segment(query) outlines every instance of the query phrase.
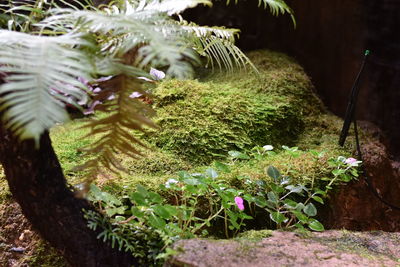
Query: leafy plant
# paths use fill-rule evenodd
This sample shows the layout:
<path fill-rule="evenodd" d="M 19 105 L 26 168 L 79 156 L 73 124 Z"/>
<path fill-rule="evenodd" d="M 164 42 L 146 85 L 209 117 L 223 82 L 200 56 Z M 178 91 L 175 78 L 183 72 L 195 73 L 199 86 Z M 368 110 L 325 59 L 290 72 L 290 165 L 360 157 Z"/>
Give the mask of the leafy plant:
<path fill-rule="evenodd" d="M 351 158 L 339 157 L 335 159 L 329 159 L 328 163 L 332 176 L 326 177 L 320 181 L 301 184 L 293 183 L 290 170 L 284 175 L 276 168 L 270 165 L 265 171 L 265 179 L 257 180 L 244 179 L 242 185 L 238 188 L 228 184 L 224 181 L 224 175 L 230 173 L 238 159 L 260 161 L 259 156 L 268 157 L 274 152 L 272 146 L 265 146 L 261 148 L 254 148 L 251 155 L 236 151 L 231 151 L 229 155 L 231 159 L 230 163 L 215 162 L 213 168 L 207 168 L 203 173 L 190 173 L 182 171 L 159 187 L 159 192 L 153 192 L 138 184 L 136 191 L 125 196 L 120 200 L 107 192 L 103 192 L 93 184 L 90 193 L 90 199 L 106 217 L 90 212 L 86 215 L 89 221 L 89 227 L 94 230 L 99 227 L 102 231 L 98 236 L 105 241 L 110 241 L 112 245 L 133 253 L 137 256 L 147 259 L 147 255 L 157 263 L 172 253 L 167 247 L 178 239 L 209 235 L 211 230 L 214 235 L 221 230 L 227 238 L 235 235 L 251 223 L 254 218 L 266 213 L 277 228 L 308 228 L 314 231 L 323 231 L 324 227 L 316 218 L 318 205 L 322 205 L 330 190 L 338 184 L 348 182 L 358 175 L 357 167 L 361 162 Z M 292 156 L 297 156 L 301 151 L 297 148 L 283 147 Z M 315 158 L 321 158 L 324 153 L 313 151 L 308 151 Z M 138 240 L 144 240 L 145 247 L 138 248 Z M 141 238 L 134 238 L 137 233 Z M 221 224 L 221 229 L 215 227 Z M 266 221 L 265 226 L 271 225 Z"/>
<path fill-rule="evenodd" d="M 331 177 L 323 177 L 319 179 L 325 182 L 324 184 L 316 182 L 314 178 L 309 183 L 303 184 L 294 184 L 292 178 L 292 173 L 290 167 L 290 159 L 299 156 L 301 151 L 296 147 L 290 148 L 286 146 L 281 146 L 289 155 L 288 169 L 283 175 L 278 169 L 273 166 L 269 166 L 266 170 L 266 174 L 271 180 L 261 180 L 255 181 L 247 180 L 247 184 L 249 189 L 257 195 L 255 197 L 247 196 L 246 200 L 255 203 L 255 205 L 266 210 L 269 214 L 271 220 L 275 223 L 277 228 L 289 228 L 296 227 L 302 229 L 306 226 L 312 230 L 317 231 L 325 230 L 323 226 L 318 220 L 314 218 L 317 214 L 316 203 L 324 204 L 324 199 L 333 188 L 334 185 L 348 182 L 358 177 L 358 172 L 357 167 L 362 162 L 351 158 L 347 159 L 341 156 L 337 158 L 329 158 L 328 163 L 331 168 Z M 315 159 L 323 156 L 324 152 L 308 151 Z M 260 149 L 256 147 L 257 155 L 259 156 Z M 266 151 L 265 146 L 262 150 Z"/>
<path fill-rule="evenodd" d="M 142 145 L 128 130 L 133 129 L 141 131 L 147 126 L 155 126 L 148 118 L 151 112 L 137 99 L 127 98 L 133 92 L 146 93 L 136 77 L 148 77 L 147 70 L 151 67 L 163 68 L 168 76 L 181 78 L 190 77 L 193 71 L 192 65 L 200 63 L 199 56 L 206 57 L 211 64 L 231 70 L 238 66 L 246 67 L 253 66 L 251 62 L 234 44 L 238 30 L 219 27 L 202 27 L 182 19 L 181 13 L 188 8 L 194 7 L 200 4 L 211 5 L 211 0 L 188 0 L 138 1 L 115 1 L 96 9 L 90 2 L 87 6 L 83 1 L 57 1 L 34 0 L 24 3 L 10 1 L 0 7 L 5 11 L 1 21 L 6 22 L 0 25 L 8 30 L 0 30 L 2 50 L 0 54 L 0 73 L 5 73 L 5 83 L 0 85 L 0 94 L 5 95 L 0 102 L 0 110 L 5 126 L 23 139 L 34 138 L 37 144 L 41 133 L 56 124 L 68 120 L 68 115 L 65 109 L 66 103 L 79 107 L 78 103 L 88 99 L 88 92 L 79 77 L 89 81 L 104 76 L 112 76 L 101 96 L 113 94 L 117 96 L 116 101 L 96 106 L 97 110 L 110 111 L 107 118 L 96 120 L 88 124 L 92 134 L 99 137 L 98 141 L 87 150 L 89 156 L 94 155 L 98 160 L 90 160 L 84 167 L 88 167 L 93 179 L 102 166 L 115 171 L 121 168 L 113 153 L 124 153 L 134 157 L 138 155 L 137 145 Z M 263 0 L 264 6 L 269 6 L 274 14 L 292 12 L 281 0 Z M 177 15 L 179 19 L 173 19 Z"/>

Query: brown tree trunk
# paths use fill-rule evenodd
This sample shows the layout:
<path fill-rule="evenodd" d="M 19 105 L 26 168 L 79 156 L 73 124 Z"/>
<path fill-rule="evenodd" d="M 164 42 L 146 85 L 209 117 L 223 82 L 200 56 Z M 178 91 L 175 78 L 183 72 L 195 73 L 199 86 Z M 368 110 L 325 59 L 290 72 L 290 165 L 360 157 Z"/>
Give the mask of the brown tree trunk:
<path fill-rule="evenodd" d="M 137 265 L 136 261 L 131 255 L 120 252 L 116 249 L 112 249 L 109 245 L 96 238 L 97 233 L 87 228 L 87 222 L 83 217 L 82 209 L 92 209 L 90 203 L 83 199 L 76 198 L 73 193 L 69 190 L 56 155 L 52 147 L 48 132 L 43 133 L 40 142 L 40 148 L 36 149 L 33 140 L 20 142 L 2 127 L 0 122 L 0 161 L 4 168 L 9 186 L 14 198 L 20 205 L 25 216 L 32 224 L 35 230 L 39 232 L 42 237 L 61 252 L 69 263 L 73 266 L 110 266 L 114 267 Z"/>

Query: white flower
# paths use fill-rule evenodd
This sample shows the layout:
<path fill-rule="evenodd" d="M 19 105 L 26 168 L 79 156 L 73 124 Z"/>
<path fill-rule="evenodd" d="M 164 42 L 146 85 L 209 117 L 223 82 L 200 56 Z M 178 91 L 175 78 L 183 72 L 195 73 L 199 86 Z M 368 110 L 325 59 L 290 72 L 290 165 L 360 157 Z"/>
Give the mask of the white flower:
<path fill-rule="evenodd" d="M 173 178 L 169 179 L 165 184 L 165 187 L 168 188 L 170 188 L 172 184 L 176 184 L 179 182 L 175 179 L 171 179 Z"/>
<path fill-rule="evenodd" d="M 263 147 L 264 151 L 270 151 L 274 149 L 275 148 L 271 145 L 266 145 L 264 146 Z"/>
<path fill-rule="evenodd" d="M 163 71 L 158 70 L 154 68 L 151 68 L 150 71 L 150 75 L 154 77 L 154 80 L 160 80 L 164 79 L 166 75 L 165 74 Z"/>

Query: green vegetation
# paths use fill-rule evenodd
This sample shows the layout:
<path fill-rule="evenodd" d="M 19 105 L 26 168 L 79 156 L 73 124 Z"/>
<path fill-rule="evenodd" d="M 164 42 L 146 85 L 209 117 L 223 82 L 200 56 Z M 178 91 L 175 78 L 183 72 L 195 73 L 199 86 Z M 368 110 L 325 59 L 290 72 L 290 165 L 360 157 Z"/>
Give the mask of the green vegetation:
<path fill-rule="evenodd" d="M 193 164 L 207 164 L 216 159 L 224 158 L 227 152 L 231 150 L 248 150 L 257 145 L 271 144 L 276 145 L 292 145 L 296 143 L 299 135 L 304 129 L 305 116 L 318 112 L 321 108 L 320 102 L 312 92 L 311 83 L 300 67 L 291 59 L 278 53 L 266 51 L 257 51 L 249 54 L 249 58 L 254 61 L 255 65 L 260 71 L 259 76 L 241 71 L 235 75 L 220 74 L 212 75 L 202 80 L 191 80 L 187 81 L 169 80 L 161 83 L 154 91 L 157 114 L 155 121 L 162 128 L 144 136 L 144 138 L 164 150 L 173 152 L 183 159 Z"/>
<path fill-rule="evenodd" d="M 47 243 L 42 240 L 37 240 L 32 255 L 30 255 L 26 258 L 25 263 L 32 267 L 68 267 L 68 264 L 66 263 L 64 258 L 53 248 Z"/>
<path fill-rule="evenodd" d="M 226 176 L 231 176 L 231 171 L 240 159 L 252 166 L 257 166 L 259 162 L 276 154 L 271 146 L 254 148 L 255 153 L 249 155 L 236 151 L 229 151 L 231 164 L 216 162 L 214 168 L 208 168 L 202 173 L 191 173 L 183 171 L 159 186 L 158 192 L 147 189 L 141 185 L 121 197 L 117 197 L 92 185 L 89 198 L 103 215 L 89 210 L 86 214 L 90 229 L 100 230 L 99 238 L 110 241 L 113 247 L 126 250 L 142 260 L 142 264 L 162 264 L 162 260 L 174 251 L 165 249 L 178 239 L 200 236 L 232 238 L 245 229 L 257 228 L 255 221 L 261 221 L 261 227 L 272 229 L 310 229 L 316 231 L 323 231 L 324 227 L 317 219 L 317 204 L 324 204 L 324 200 L 333 187 L 358 177 L 357 167 L 360 162 L 352 158 L 347 159 L 343 157 L 331 158 L 326 162 L 320 161 L 324 153 L 314 151 L 304 152 L 295 148 L 283 147 L 289 164 L 291 160 L 305 154 L 311 155 L 309 161 L 314 161 L 325 168 L 327 172 L 322 178 L 312 177 L 308 180 L 295 178 L 299 174 L 289 167 L 283 173 L 271 165 L 264 169 L 264 174 L 256 180 L 237 174 L 235 186 Z M 248 163 L 251 159 L 253 164 Z"/>
<path fill-rule="evenodd" d="M 256 51 L 248 55 L 260 71 L 259 76 L 250 73 L 240 72 L 236 76 L 216 73 L 194 80 L 168 80 L 160 82 L 153 90 L 154 105 L 157 115 L 153 118 L 161 128 L 154 131 L 148 128 L 144 134 L 136 134 L 149 149 L 140 149 L 145 156 L 135 160 L 122 155 L 116 156 L 127 171 L 117 177 L 112 173 L 99 174 L 98 183 L 104 192 L 99 191 L 91 198 L 107 217 L 102 217 L 93 213 L 87 213 L 92 228 L 109 229 L 102 238 L 116 242 L 115 246 L 127 249 L 138 256 L 148 255 L 143 261 L 153 263 L 173 252 L 164 248 L 177 238 L 200 235 L 231 236 L 245 229 L 251 229 L 251 218 L 259 217 L 262 210 L 271 215 L 270 219 L 264 219 L 264 227 L 298 227 L 307 226 L 315 230 L 322 230 L 323 226 L 310 217 L 316 216 L 316 207 L 310 200 L 322 203 L 327 191 L 331 189 L 326 187 L 337 176 L 332 172 L 344 159 L 337 160 L 338 156 L 350 156 L 351 147 L 339 148 L 336 144 L 341 125 L 341 120 L 325 112 L 321 103 L 314 93 L 311 83 L 299 65 L 287 56 L 270 51 Z M 53 144 L 65 173 L 71 184 L 78 184 L 85 176 L 85 172 L 74 170 L 75 165 L 83 164 L 87 159 L 80 148 L 93 142 L 93 138 L 82 138 L 89 130 L 80 127 L 88 120 L 84 118 L 53 128 L 51 132 Z M 242 196 L 251 213 L 240 212 L 234 200 L 235 196 Z M 162 187 L 172 179 L 186 185 L 183 189 Z M 279 201 L 271 206 L 272 195 L 266 192 L 272 192 Z M 274 145 L 274 152 L 263 149 L 263 145 Z M 350 180 L 343 177 L 334 181 L 335 185 Z M 131 206 L 142 207 L 145 213 L 132 210 Z M 172 208 L 173 199 L 177 199 L 180 208 Z M 206 191 L 196 186 L 204 183 L 208 186 Z M 291 192 L 297 196 L 288 200 L 286 194 Z M 271 172 L 271 166 L 279 172 L 278 177 Z M 280 185 L 289 176 L 291 183 Z M 209 228 L 210 222 L 215 219 L 215 228 Z M 328 164 L 328 159 L 337 159 L 335 164 Z M 280 147 L 283 145 L 295 145 L 299 148 Z M 204 204 L 207 198 L 212 205 Z M 219 188 L 231 188 L 227 192 Z M 133 215 L 137 216 L 135 220 L 129 219 Z M 142 196 L 132 194 L 142 192 Z M 147 198 L 152 194 L 154 199 Z"/>

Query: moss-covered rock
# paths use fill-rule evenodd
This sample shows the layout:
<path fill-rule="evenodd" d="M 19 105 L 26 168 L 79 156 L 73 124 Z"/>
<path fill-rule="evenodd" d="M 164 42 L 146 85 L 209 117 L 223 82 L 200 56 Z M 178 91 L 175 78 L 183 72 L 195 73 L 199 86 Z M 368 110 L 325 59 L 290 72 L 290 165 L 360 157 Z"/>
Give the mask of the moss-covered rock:
<path fill-rule="evenodd" d="M 321 104 L 317 97 L 313 94 L 311 82 L 300 66 L 287 56 L 278 53 L 266 51 L 257 51 L 248 54 L 259 70 L 259 75 L 247 72 L 240 72 L 233 75 L 219 74 L 211 75 L 202 80 L 167 80 L 161 83 L 154 91 L 157 114 L 155 120 L 162 129 L 149 133 L 145 138 L 163 150 L 172 152 L 184 160 L 197 164 L 207 164 L 213 160 L 225 157 L 229 150 L 247 150 L 257 145 L 271 144 L 276 145 L 294 145 L 299 135 L 304 130 L 305 116 L 321 111 Z"/>

